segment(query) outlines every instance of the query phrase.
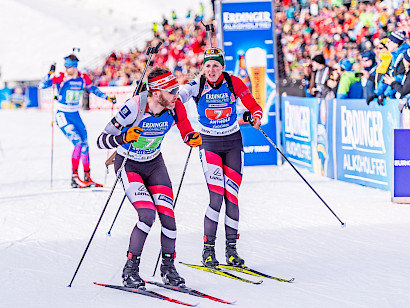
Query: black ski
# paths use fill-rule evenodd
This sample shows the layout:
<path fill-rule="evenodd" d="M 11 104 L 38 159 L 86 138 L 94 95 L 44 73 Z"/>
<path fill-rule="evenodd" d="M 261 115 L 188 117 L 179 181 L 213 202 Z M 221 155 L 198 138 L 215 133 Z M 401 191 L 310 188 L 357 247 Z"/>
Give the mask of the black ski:
<path fill-rule="evenodd" d="M 212 300 L 218 302 L 228 304 L 233 304 L 236 302 L 229 302 L 215 297 L 201 292 L 191 288 L 184 286 L 173 286 L 153 281 L 145 281 L 146 283 L 154 285 L 171 290 L 195 296 Z"/>
<path fill-rule="evenodd" d="M 198 305 L 196 304 L 194 305 L 180 301 L 158 293 L 148 290 L 144 288 L 139 288 L 137 289 L 114 285 L 102 284 L 95 282 L 93 283 L 96 285 L 119 290 L 134 293 L 151 297 L 182 305 L 194 307 Z"/>
<path fill-rule="evenodd" d="M 230 265 L 220 264 L 218 267 L 223 269 L 236 271 L 255 276 L 267 278 L 283 282 L 288 282 L 290 283 L 294 281 L 294 278 L 289 279 L 285 279 L 276 277 L 266 274 L 263 273 L 248 267 L 244 265 L 242 266 L 234 266 Z"/>

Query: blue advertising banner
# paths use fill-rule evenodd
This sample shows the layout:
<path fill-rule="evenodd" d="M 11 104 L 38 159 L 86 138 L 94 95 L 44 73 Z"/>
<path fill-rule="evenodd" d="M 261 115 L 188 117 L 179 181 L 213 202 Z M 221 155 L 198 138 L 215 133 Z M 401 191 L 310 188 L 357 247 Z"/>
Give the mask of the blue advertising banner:
<path fill-rule="evenodd" d="M 410 187 L 409 183 L 410 177 L 410 129 L 394 129 L 394 142 L 393 149 L 394 147 L 393 172 L 393 182 L 392 197 L 393 201 L 400 202 L 410 202 Z"/>
<path fill-rule="evenodd" d="M 315 171 L 315 165 L 320 164 L 319 152 L 316 150 L 320 148 L 322 154 L 326 155 L 327 142 L 327 138 L 318 137 L 319 99 L 315 98 L 290 97 L 282 96 L 282 103 L 281 111 L 282 123 L 282 135 L 284 147 L 284 153 L 291 162 L 298 166 L 306 168 L 313 172 Z M 323 126 L 320 130 L 322 135 L 326 133 L 325 129 Z M 321 143 L 320 147 L 317 143 L 319 139 Z M 324 164 L 325 156 L 322 156 Z"/>
<path fill-rule="evenodd" d="M 389 100 L 385 106 L 379 106 L 375 104 L 366 105 L 363 100 L 347 99 L 349 100 L 335 100 L 335 105 L 333 111 L 335 116 L 333 136 L 334 153 L 336 156 L 336 171 L 337 179 L 382 189 L 389 190 L 391 183 L 391 172 L 390 163 L 392 155 L 391 148 L 391 143 L 392 129 L 399 127 L 398 100 Z"/>
<path fill-rule="evenodd" d="M 272 1 L 240 1 L 222 1 L 218 10 L 219 14 L 217 15 L 218 25 L 219 45 L 224 48 L 226 71 L 242 79 L 249 88 L 253 96 L 262 108 L 264 114 L 261 127 L 276 144 L 276 91 L 274 61 L 274 53 Z M 245 155 L 245 165 L 264 165 L 277 163 L 277 152 L 261 134 L 258 130 L 241 127 L 243 136 Z M 238 106 L 238 119 L 242 119 L 242 115 L 246 109 L 239 101 Z"/>

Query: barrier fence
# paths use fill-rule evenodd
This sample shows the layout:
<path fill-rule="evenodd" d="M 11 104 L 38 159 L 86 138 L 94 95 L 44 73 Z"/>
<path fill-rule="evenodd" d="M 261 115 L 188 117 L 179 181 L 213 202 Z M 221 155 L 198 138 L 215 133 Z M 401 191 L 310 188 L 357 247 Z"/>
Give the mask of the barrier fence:
<path fill-rule="evenodd" d="M 281 107 L 282 131 L 282 138 L 284 153 L 296 165 L 306 168 L 315 173 L 335 179 L 387 190 L 392 189 L 392 171 L 391 164 L 393 157 L 393 130 L 404 126 L 403 115 L 400 111 L 400 102 L 396 100 L 386 100 L 383 107 L 374 102 L 368 106 L 364 100 L 328 100 L 313 98 L 306 98 L 287 96 L 282 96 Z"/>

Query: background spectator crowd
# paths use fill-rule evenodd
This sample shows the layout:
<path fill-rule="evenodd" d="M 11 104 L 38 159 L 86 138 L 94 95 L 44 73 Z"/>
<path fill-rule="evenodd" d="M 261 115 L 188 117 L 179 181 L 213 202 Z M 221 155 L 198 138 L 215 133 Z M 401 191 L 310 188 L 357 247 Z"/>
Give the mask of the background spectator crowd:
<path fill-rule="evenodd" d="M 283 7 L 276 12 L 276 24 L 279 32 L 278 39 L 282 49 L 278 56 L 280 78 L 287 78 L 293 80 L 302 80 L 305 86 L 305 96 L 348 98 L 364 98 L 370 101 L 376 98 L 380 105 L 384 98 L 404 97 L 407 93 L 403 93 L 406 60 L 405 53 L 408 48 L 408 35 L 410 28 L 410 7 L 409 0 L 394 2 L 396 8 L 391 7 L 392 2 L 380 1 L 352 2 L 346 5 L 341 1 L 313 1 L 308 2 L 304 1 L 287 1 L 280 3 Z M 398 89 L 402 92 L 396 95 Z"/>
<path fill-rule="evenodd" d="M 161 24 L 154 23 L 152 29 L 154 36 L 152 40 L 147 42 L 147 46 L 142 50 L 131 50 L 128 52 L 112 52 L 105 61 L 104 65 L 87 71 L 87 72 L 97 86 L 122 86 L 129 85 L 138 81 L 144 68 L 147 57 L 144 53 L 149 46 L 156 46 L 160 40 L 163 42 L 160 52 L 155 57 L 155 66 L 166 67 L 174 73 L 180 84 L 184 84 L 192 77 L 198 73 L 202 63 L 204 51 L 208 40 L 206 32 L 200 21 L 203 19 L 203 5 L 200 6 L 199 13 L 192 17 L 190 10 L 181 20 L 173 10 L 171 21 L 164 17 Z"/>

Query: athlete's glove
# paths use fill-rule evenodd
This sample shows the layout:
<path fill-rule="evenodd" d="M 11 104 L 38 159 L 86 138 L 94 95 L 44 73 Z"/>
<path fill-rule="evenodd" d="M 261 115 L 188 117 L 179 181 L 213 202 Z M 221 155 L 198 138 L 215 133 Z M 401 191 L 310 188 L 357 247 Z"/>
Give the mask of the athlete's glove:
<path fill-rule="evenodd" d="M 200 146 L 202 143 L 202 138 L 199 132 L 192 132 L 188 134 L 185 141 L 189 146 L 194 147 Z"/>
<path fill-rule="evenodd" d="M 134 142 L 138 141 L 139 138 L 142 131 L 142 128 L 138 127 L 139 126 L 136 126 L 129 128 L 127 131 L 122 134 L 123 135 L 123 139 L 125 143 Z"/>
<path fill-rule="evenodd" d="M 48 74 L 51 75 L 54 73 L 55 73 L 56 65 L 54 62 L 51 66 Z"/>
<path fill-rule="evenodd" d="M 366 100 L 367 105 L 369 105 L 372 100 L 378 97 L 377 96 L 374 92 L 373 94 L 370 95 Z"/>
<path fill-rule="evenodd" d="M 243 114 L 243 121 L 245 122 L 249 122 L 253 127 L 258 128 L 260 127 L 261 123 L 261 119 L 259 114 L 253 115 L 252 115 L 250 111 L 245 111 Z"/>
<path fill-rule="evenodd" d="M 115 96 L 110 96 L 106 98 L 108 99 L 107 100 L 111 102 L 113 103 L 111 104 L 116 104 L 117 101 Z"/>

